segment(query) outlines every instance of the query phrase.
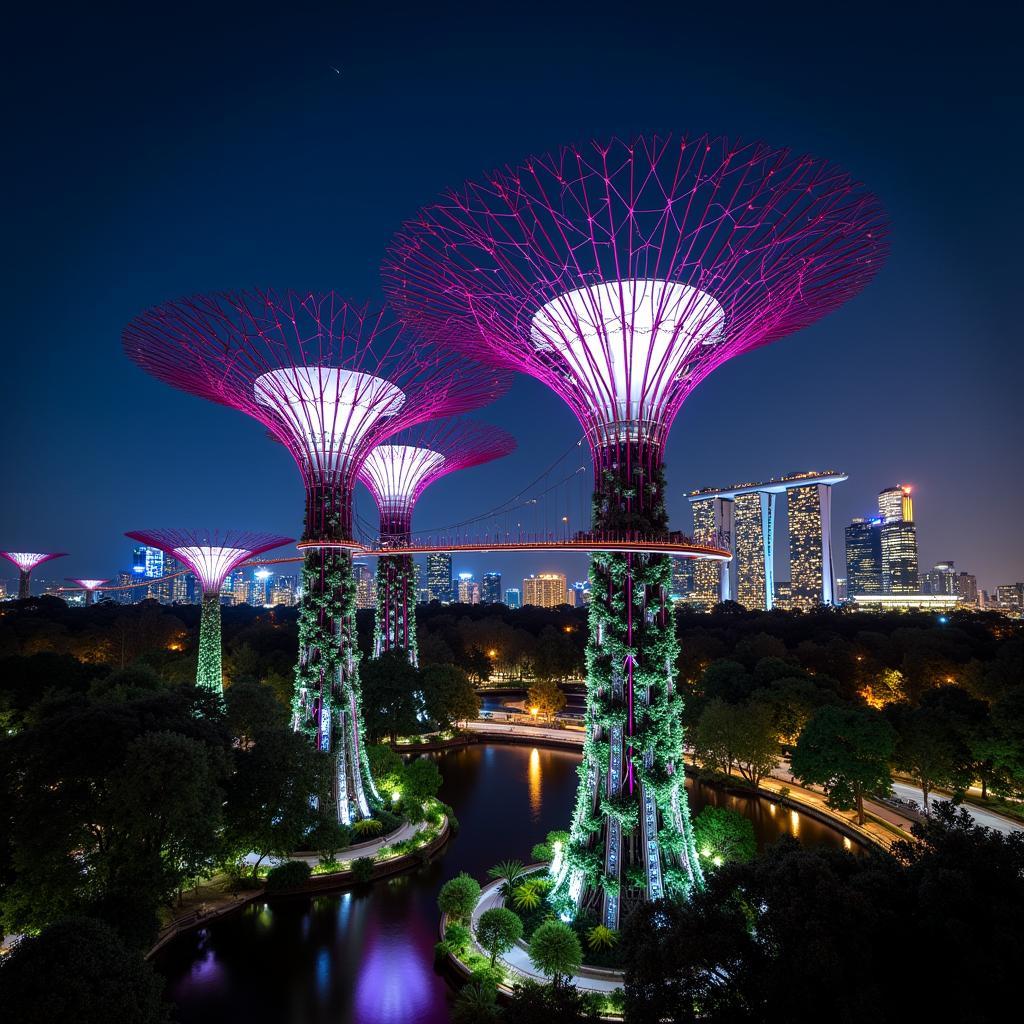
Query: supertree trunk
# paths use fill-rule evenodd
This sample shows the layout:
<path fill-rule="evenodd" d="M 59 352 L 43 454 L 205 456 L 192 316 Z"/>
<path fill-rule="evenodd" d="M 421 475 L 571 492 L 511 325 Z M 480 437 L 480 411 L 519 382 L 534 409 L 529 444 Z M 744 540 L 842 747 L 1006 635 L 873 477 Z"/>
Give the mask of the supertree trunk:
<path fill-rule="evenodd" d="M 296 670 L 296 688 L 293 700 L 293 721 L 296 729 L 305 732 L 320 750 L 330 753 L 332 760 L 330 809 L 341 824 L 372 816 L 371 804 L 380 800 L 370 773 L 365 743 L 358 669 L 359 659 L 356 631 L 356 592 L 351 553 L 334 547 L 307 548 L 302 575 L 303 598 L 299 616 L 299 659 Z M 337 513 L 351 506 L 335 502 L 332 493 L 319 492 L 314 499 L 327 505 L 319 518 L 336 535 L 343 531 L 344 523 Z"/>
<path fill-rule="evenodd" d="M 202 597 L 196 682 L 198 687 L 207 689 L 223 697 L 221 618 L 220 593 L 204 593 Z"/>
<path fill-rule="evenodd" d="M 84 602 L 85 606 L 89 606 L 93 604 L 95 598 L 95 594 L 94 590 L 90 589 L 86 589 L 85 593 Z"/>
<path fill-rule="evenodd" d="M 374 657 L 392 650 L 405 650 L 412 665 L 418 665 L 415 613 L 416 597 L 414 559 L 408 555 L 382 556 L 378 558 L 376 574 L 376 605 L 374 647 Z M 409 516 L 386 517 L 382 515 L 380 525 L 380 535 L 385 545 L 407 544 L 411 538 Z"/>
<path fill-rule="evenodd" d="M 24 600 L 30 598 L 30 572 L 25 570 L 19 570 L 19 587 L 18 594 L 19 600 Z"/>
<path fill-rule="evenodd" d="M 674 683 L 678 647 L 670 605 L 671 561 L 667 556 L 599 553 L 592 556 L 587 659 L 587 734 L 569 846 L 556 870 L 555 903 L 565 915 L 587 910 L 613 929 L 640 903 L 668 894 L 683 895 L 701 881 L 684 786 L 681 716 L 682 704 Z M 663 477 L 658 448 L 633 441 L 599 449 L 594 510 L 594 530 L 656 535 L 668 529 L 663 502 Z"/>

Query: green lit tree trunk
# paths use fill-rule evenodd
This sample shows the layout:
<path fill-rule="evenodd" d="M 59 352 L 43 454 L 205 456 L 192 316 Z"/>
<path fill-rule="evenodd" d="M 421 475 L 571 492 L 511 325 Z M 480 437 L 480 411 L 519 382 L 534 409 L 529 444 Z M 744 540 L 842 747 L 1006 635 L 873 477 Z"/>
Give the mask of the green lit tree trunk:
<path fill-rule="evenodd" d="M 674 685 L 678 647 L 670 604 L 671 558 L 659 555 L 597 553 L 591 557 L 587 663 L 587 733 L 568 850 L 555 865 L 553 900 L 562 913 L 572 915 L 585 908 L 613 929 L 639 903 L 666 895 L 685 895 L 692 886 L 702 884 L 684 786 L 681 715 L 682 703 Z M 647 537 L 668 532 L 663 500 L 664 481 L 658 454 L 635 442 L 601 454 L 594 505 L 594 530 Z"/>
<path fill-rule="evenodd" d="M 219 593 L 207 593 L 202 598 L 196 684 L 223 697 L 222 658 L 221 606 Z"/>
<path fill-rule="evenodd" d="M 411 664 L 416 665 L 418 660 L 415 613 L 416 600 L 415 583 L 415 569 L 413 558 L 408 555 L 393 555 L 378 557 L 376 576 L 376 601 L 374 651 L 375 657 L 394 649 L 406 650 Z"/>
<path fill-rule="evenodd" d="M 303 595 L 299 618 L 299 660 L 296 671 L 296 688 L 293 700 L 293 720 L 296 729 L 304 732 L 318 748 L 332 755 L 330 808 L 342 824 L 372 816 L 372 808 L 380 799 L 371 776 L 365 745 L 358 667 L 359 661 L 355 622 L 356 594 L 351 555 L 346 551 L 326 547 L 307 550 L 302 575 Z"/>

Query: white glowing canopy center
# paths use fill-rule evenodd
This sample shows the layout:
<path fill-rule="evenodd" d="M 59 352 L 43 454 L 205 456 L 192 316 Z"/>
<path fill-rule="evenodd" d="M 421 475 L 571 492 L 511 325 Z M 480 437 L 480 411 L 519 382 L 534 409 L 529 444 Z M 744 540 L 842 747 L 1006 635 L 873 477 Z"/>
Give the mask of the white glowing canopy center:
<path fill-rule="evenodd" d="M 75 581 L 87 590 L 95 590 L 108 581 L 107 579 L 76 579 Z"/>
<path fill-rule="evenodd" d="M 183 546 L 171 550 L 174 556 L 189 566 L 201 584 L 204 594 L 219 593 L 225 577 L 238 565 L 249 557 L 251 553 L 248 549 L 204 545 L 202 546 Z"/>
<path fill-rule="evenodd" d="M 13 552 L 5 552 L 6 557 L 14 563 L 22 572 L 31 572 L 37 565 L 49 556 L 45 553 Z"/>
<path fill-rule="evenodd" d="M 445 459 L 442 454 L 426 448 L 401 445 L 380 445 L 371 450 L 362 466 L 361 475 L 373 493 L 380 509 L 392 511 L 411 508 L 420 485 L 428 475 L 437 471 L 444 465 Z"/>
<path fill-rule="evenodd" d="M 394 415 L 403 407 L 405 396 L 401 389 L 384 379 L 363 373 L 339 368 L 314 365 L 282 368 L 262 375 L 254 381 L 254 397 L 259 404 L 274 410 L 287 425 L 310 469 L 324 473 L 332 473 L 344 468 L 353 451 L 380 419 Z"/>
<path fill-rule="evenodd" d="M 721 341 L 726 312 L 712 296 L 688 285 L 656 279 L 629 279 L 602 283 L 564 293 L 540 308 L 531 323 L 531 340 L 539 352 L 557 353 L 564 365 L 569 380 L 598 416 L 607 424 L 657 422 L 673 385 L 680 379 L 693 355 L 702 347 Z"/>

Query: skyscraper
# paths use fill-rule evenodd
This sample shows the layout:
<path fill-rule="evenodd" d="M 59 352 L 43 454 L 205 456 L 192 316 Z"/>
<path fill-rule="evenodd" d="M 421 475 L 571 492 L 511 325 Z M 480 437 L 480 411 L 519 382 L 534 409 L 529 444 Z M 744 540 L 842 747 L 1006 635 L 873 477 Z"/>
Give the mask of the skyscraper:
<path fill-rule="evenodd" d="M 435 600 L 444 603 L 451 602 L 453 598 L 452 585 L 452 562 L 451 555 L 447 553 L 433 553 L 427 556 L 427 590 L 431 601 Z"/>
<path fill-rule="evenodd" d="M 523 579 L 523 605 L 532 605 L 548 608 L 552 608 L 566 603 L 566 578 L 564 574 L 556 573 L 542 573 Z"/>
<path fill-rule="evenodd" d="M 732 547 L 733 500 L 714 496 L 695 500 L 691 498 L 693 519 L 693 538 L 696 543 Z M 699 560 L 694 567 L 693 601 L 708 607 L 732 597 L 731 580 L 731 564 L 708 560 Z"/>
<path fill-rule="evenodd" d="M 738 493 L 733 501 L 735 550 L 736 601 L 748 609 L 768 609 L 773 588 L 773 553 L 770 546 L 774 531 L 775 493 L 763 491 Z"/>
<path fill-rule="evenodd" d="M 694 570 L 697 563 L 694 559 L 674 558 L 672 572 L 672 596 L 674 600 L 686 600 L 690 598 L 694 589 Z"/>
<path fill-rule="evenodd" d="M 473 577 L 471 573 L 460 573 L 459 577 L 457 598 L 459 603 L 468 604 L 477 604 L 481 603 L 481 589 L 480 585 Z"/>
<path fill-rule="evenodd" d="M 485 604 L 494 604 L 501 603 L 502 599 L 501 574 L 496 572 L 488 572 L 483 574 L 481 589 L 481 601 Z"/>
<path fill-rule="evenodd" d="M 897 520 L 883 523 L 881 527 L 882 583 L 883 594 L 908 594 L 917 593 L 919 589 L 919 578 L 916 527 L 913 521 Z"/>
<path fill-rule="evenodd" d="M 911 495 L 911 488 L 907 485 L 898 485 L 882 490 L 878 496 L 878 502 L 879 514 L 884 522 L 907 521 L 914 521 L 913 506 Z"/>
<path fill-rule="evenodd" d="M 519 588 L 509 588 L 505 590 L 505 603 L 508 608 L 513 609 L 519 609 L 522 605 L 521 592 Z"/>
<path fill-rule="evenodd" d="M 298 604 L 297 585 L 297 577 L 292 575 L 283 575 L 277 577 L 273 583 L 270 600 L 273 605 L 290 607 Z"/>
<path fill-rule="evenodd" d="M 376 582 L 374 574 L 367 563 L 354 561 L 351 567 L 356 584 L 356 609 L 371 609 L 376 607 Z"/>
<path fill-rule="evenodd" d="M 882 581 L 881 518 L 873 519 L 855 518 L 845 530 L 846 554 L 847 596 L 882 593 Z"/>
<path fill-rule="evenodd" d="M 820 604 L 835 604 L 831 546 L 830 516 L 831 512 L 831 485 L 818 483 L 789 489 L 787 493 L 791 576 L 791 607 L 808 609 Z"/>

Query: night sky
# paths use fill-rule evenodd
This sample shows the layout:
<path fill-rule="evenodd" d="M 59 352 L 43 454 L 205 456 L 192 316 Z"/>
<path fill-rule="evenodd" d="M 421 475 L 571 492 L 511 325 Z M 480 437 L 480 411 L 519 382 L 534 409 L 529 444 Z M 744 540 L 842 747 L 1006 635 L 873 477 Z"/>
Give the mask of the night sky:
<path fill-rule="evenodd" d="M 589 4 L 359 5 L 328 5 L 138 5 L 77 10 L 37 4 L 32 20 L 6 24 L 7 311 L 4 338 L 1 548 L 72 552 L 40 576 L 109 575 L 130 564 L 125 530 L 157 526 L 234 526 L 300 535 L 303 501 L 296 467 L 254 420 L 152 381 L 122 355 L 119 336 L 126 321 L 150 305 L 189 293 L 256 285 L 335 290 L 356 298 L 380 298 L 379 263 L 393 231 L 442 188 L 562 142 L 651 131 L 711 132 L 757 138 L 835 160 L 879 194 L 892 217 L 891 260 L 868 290 L 809 330 L 726 364 L 691 397 L 675 424 L 667 456 L 673 526 L 690 529 L 686 490 L 814 468 L 845 470 L 851 479 L 833 491 L 834 530 L 874 509 L 877 490 L 900 481 L 914 485 L 922 570 L 950 557 L 987 589 L 1024 578 L 1022 350 L 1018 313 L 1022 264 L 1020 25 L 1008 23 L 1010 5 L 878 4 Z M 521 449 L 509 459 L 440 481 L 420 502 L 415 528 L 439 527 L 492 507 L 531 481 L 580 436 L 575 420 L 555 396 L 524 376 L 503 400 L 478 414 L 516 434 Z M 507 587 L 531 571 L 559 568 L 580 579 L 584 560 L 527 555 L 455 558 L 455 571 L 501 570 Z"/>

